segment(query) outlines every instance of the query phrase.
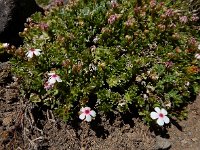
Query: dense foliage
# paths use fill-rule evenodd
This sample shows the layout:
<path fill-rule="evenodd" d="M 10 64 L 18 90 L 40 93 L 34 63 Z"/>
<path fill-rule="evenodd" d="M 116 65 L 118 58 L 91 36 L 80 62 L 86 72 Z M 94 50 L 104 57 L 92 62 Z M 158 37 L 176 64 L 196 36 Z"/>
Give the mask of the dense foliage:
<path fill-rule="evenodd" d="M 138 5 L 136 0 L 120 0 L 116 1 L 100 0 L 71 0 L 68 5 L 63 6 L 61 2 L 51 10 L 46 12 L 44 17 L 39 13 L 34 14 L 29 20 L 24 31 L 20 34 L 24 39 L 24 45 L 17 49 L 10 50 L 15 56 L 12 61 L 13 67 L 13 71 L 21 82 L 23 91 L 28 94 L 31 101 L 36 103 L 40 102 L 54 109 L 64 120 L 73 119 L 77 114 L 81 107 L 85 106 L 89 106 L 99 112 L 108 112 L 117 111 L 122 113 L 131 112 L 137 112 L 147 124 L 151 121 L 150 112 L 156 107 L 164 107 L 169 113 L 169 117 L 180 118 L 185 117 L 184 107 L 199 91 L 200 73 L 200 60 L 194 56 L 200 52 L 198 46 L 200 43 L 199 30 L 196 29 L 198 17 L 190 13 L 176 9 L 176 5 L 171 3 L 157 2 L 153 0 Z M 52 82 L 54 83 L 48 86 L 48 81 L 49 73 L 56 75 L 61 78 Z M 35 49 L 39 49 L 36 54 L 29 55 L 30 51 L 34 51 Z"/>

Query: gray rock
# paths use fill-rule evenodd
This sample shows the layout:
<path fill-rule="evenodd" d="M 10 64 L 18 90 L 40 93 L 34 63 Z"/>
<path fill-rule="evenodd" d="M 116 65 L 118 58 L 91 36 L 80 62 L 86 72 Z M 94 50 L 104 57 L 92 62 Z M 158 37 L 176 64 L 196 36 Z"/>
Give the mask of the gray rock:
<path fill-rule="evenodd" d="M 21 30 L 22 32 L 24 27 L 24 22 L 25 22 L 27 17 L 28 17 L 37 11 L 43 11 L 43 9 L 38 6 L 35 1 L 36 0 L 0 0 L 0 42 L 15 44 L 16 44 L 23 41 L 19 38 L 18 34 Z"/>
<path fill-rule="evenodd" d="M 156 142 L 155 149 L 160 150 L 166 150 L 170 148 L 171 146 L 171 144 L 169 140 L 165 138 L 159 137 L 161 136 L 156 136 Z"/>

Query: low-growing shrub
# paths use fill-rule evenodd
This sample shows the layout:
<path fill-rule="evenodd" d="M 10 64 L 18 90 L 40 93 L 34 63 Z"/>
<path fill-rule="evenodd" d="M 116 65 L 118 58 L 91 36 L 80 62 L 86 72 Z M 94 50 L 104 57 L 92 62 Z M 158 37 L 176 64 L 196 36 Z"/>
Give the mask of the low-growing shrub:
<path fill-rule="evenodd" d="M 16 56 L 12 59 L 13 71 L 22 83 L 22 88 L 31 101 L 36 103 L 39 102 L 51 107 L 60 116 L 65 120 L 73 119 L 78 113 L 81 107 L 89 106 L 98 113 L 102 112 L 106 113 L 116 111 L 120 113 L 132 112 L 136 113 L 147 123 L 151 122 L 150 112 L 156 107 L 164 107 L 168 112 L 170 118 L 176 118 L 180 119 L 186 117 L 184 108 L 199 91 L 200 71 L 200 61 L 198 56 L 200 52 L 200 48 L 197 47 L 200 43 L 199 30 L 196 29 L 198 17 L 188 12 L 178 10 L 175 4 L 154 1 L 146 2 L 142 1 L 142 5 L 138 5 L 137 0 L 120 0 L 116 1 L 100 0 L 70 0 L 67 5 L 63 6 L 61 1 L 56 3 L 59 5 L 46 12 L 44 17 L 39 13 L 34 14 L 28 21 L 25 30 L 20 34 L 24 39 L 24 45 L 18 48 L 9 50 Z"/>

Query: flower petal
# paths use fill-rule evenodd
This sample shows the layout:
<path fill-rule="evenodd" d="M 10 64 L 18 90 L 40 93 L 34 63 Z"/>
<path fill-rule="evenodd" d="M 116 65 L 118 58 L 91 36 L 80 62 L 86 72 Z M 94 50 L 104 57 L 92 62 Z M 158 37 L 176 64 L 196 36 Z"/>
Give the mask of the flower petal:
<path fill-rule="evenodd" d="M 162 112 L 161 111 L 159 107 L 155 107 L 154 110 L 158 113 Z"/>
<path fill-rule="evenodd" d="M 54 78 L 49 78 L 48 82 L 51 84 L 54 84 L 56 81 L 56 79 Z"/>
<path fill-rule="evenodd" d="M 61 78 L 58 76 L 56 78 L 57 82 L 62 82 Z"/>
<path fill-rule="evenodd" d="M 89 110 L 90 112 L 91 108 L 89 107 L 85 107 L 85 110 Z"/>
<path fill-rule="evenodd" d="M 33 52 L 28 51 L 27 54 L 26 52 L 27 57 L 32 58 L 33 56 Z"/>
<path fill-rule="evenodd" d="M 42 50 L 40 49 L 35 49 L 35 51 L 40 52 Z"/>
<path fill-rule="evenodd" d="M 86 115 L 86 119 L 84 119 L 88 122 L 90 122 L 92 119 L 90 115 Z"/>
<path fill-rule="evenodd" d="M 51 76 L 55 75 L 55 72 L 52 72 L 48 73 L 49 76 Z"/>
<path fill-rule="evenodd" d="M 93 109 L 92 111 L 91 109 L 90 114 L 92 117 L 96 117 L 96 113 Z"/>
<path fill-rule="evenodd" d="M 162 107 L 161 112 L 163 115 L 167 115 L 168 114 L 166 110 L 163 108 Z"/>
<path fill-rule="evenodd" d="M 195 54 L 195 58 L 198 59 L 200 59 L 200 54 Z"/>
<path fill-rule="evenodd" d="M 165 125 L 164 124 L 164 120 L 162 118 L 158 118 L 157 120 L 157 124 L 161 126 Z"/>
<path fill-rule="evenodd" d="M 37 56 L 41 55 L 40 54 L 40 52 L 38 51 L 34 51 L 34 54 Z"/>
<path fill-rule="evenodd" d="M 158 113 L 154 112 L 151 112 L 150 115 L 151 118 L 154 119 L 160 118 L 159 117 Z"/>
<path fill-rule="evenodd" d="M 166 116 L 164 116 L 163 120 L 167 125 L 170 121 L 170 119 Z"/>
<path fill-rule="evenodd" d="M 86 116 L 83 112 L 80 116 L 79 114 L 79 119 L 83 120 L 84 118 L 85 120 L 85 116 Z"/>
<path fill-rule="evenodd" d="M 84 113 L 85 111 L 85 107 L 84 109 L 83 107 L 79 110 Z"/>

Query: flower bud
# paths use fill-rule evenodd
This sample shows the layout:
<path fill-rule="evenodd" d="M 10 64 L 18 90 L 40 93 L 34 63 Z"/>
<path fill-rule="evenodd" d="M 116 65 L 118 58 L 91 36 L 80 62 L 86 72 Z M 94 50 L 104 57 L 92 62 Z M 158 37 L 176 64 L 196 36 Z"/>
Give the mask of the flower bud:
<path fill-rule="evenodd" d="M 62 66 L 66 68 L 68 68 L 71 63 L 69 59 L 65 60 L 62 61 Z"/>
<path fill-rule="evenodd" d="M 104 69 L 106 65 L 103 61 L 102 63 L 98 63 L 98 66 L 103 69 Z"/>
<path fill-rule="evenodd" d="M 9 44 L 8 43 L 4 43 L 2 44 L 3 48 L 8 48 L 9 46 Z"/>
<path fill-rule="evenodd" d="M 27 17 L 26 22 L 30 23 L 34 21 L 33 20 L 32 18 L 28 18 Z"/>
<path fill-rule="evenodd" d="M 156 0 L 151 0 L 150 3 L 150 7 L 153 8 L 156 6 L 157 2 Z"/>
<path fill-rule="evenodd" d="M 172 53 L 167 53 L 167 56 L 171 58 L 175 55 Z"/>
<path fill-rule="evenodd" d="M 180 39 L 180 35 L 178 33 L 174 33 L 172 36 L 173 39 L 176 40 Z"/>
<path fill-rule="evenodd" d="M 19 48 L 15 51 L 15 55 L 23 57 L 24 55 L 25 57 L 25 55 L 24 51 L 21 47 Z"/>
<path fill-rule="evenodd" d="M 161 24 L 160 25 L 159 23 L 158 28 L 160 31 L 165 31 L 166 27 L 165 25 Z"/>
<path fill-rule="evenodd" d="M 145 34 L 149 33 L 149 30 L 145 29 L 144 32 Z"/>
<path fill-rule="evenodd" d="M 109 33 L 110 31 L 110 29 L 105 27 L 103 29 L 102 27 L 101 33 Z"/>
<path fill-rule="evenodd" d="M 28 28 L 24 28 L 24 32 L 25 34 L 28 30 Z"/>
<path fill-rule="evenodd" d="M 133 38 L 129 35 L 126 35 L 125 38 L 125 39 L 129 41 Z"/>
<path fill-rule="evenodd" d="M 24 32 L 19 32 L 19 36 L 22 37 L 24 36 Z"/>
<path fill-rule="evenodd" d="M 200 67 L 199 69 L 198 67 L 193 65 L 194 66 L 190 66 L 186 68 L 188 69 L 186 70 L 188 74 L 195 74 L 199 72 L 200 71 Z"/>
<path fill-rule="evenodd" d="M 135 14 L 138 14 L 140 12 L 141 8 L 139 7 L 135 7 L 134 10 Z"/>
<path fill-rule="evenodd" d="M 55 0 L 55 4 L 56 6 L 60 6 L 64 5 L 64 1 L 62 0 Z"/>
<path fill-rule="evenodd" d="M 135 80 L 135 81 L 140 82 L 142 81 L 142 77 L 141 76 L 137 76 Z"/>
<path fill-rule="evenodd" d="M 111 7 L 113 8 L 117 8 L 118 6 L 118 4 L 116 0 L 111 0 Z"/>
<path fill-rule="evenodd" d="M 181 53 L 183 51 L 178 47 L 176 47 L 175 50 L 177 53 Z"/>
<path fill-rule="evenodd" d="M 162 18 L 160 19 L 166 19 L 166 15 L 164 14 L 163 13 L 160 17 Z"/>
<path fill-rule="evenodd" d="M 30 26 L 26 23 L 24 23 L 24 27 L 28 28 Z"/>

